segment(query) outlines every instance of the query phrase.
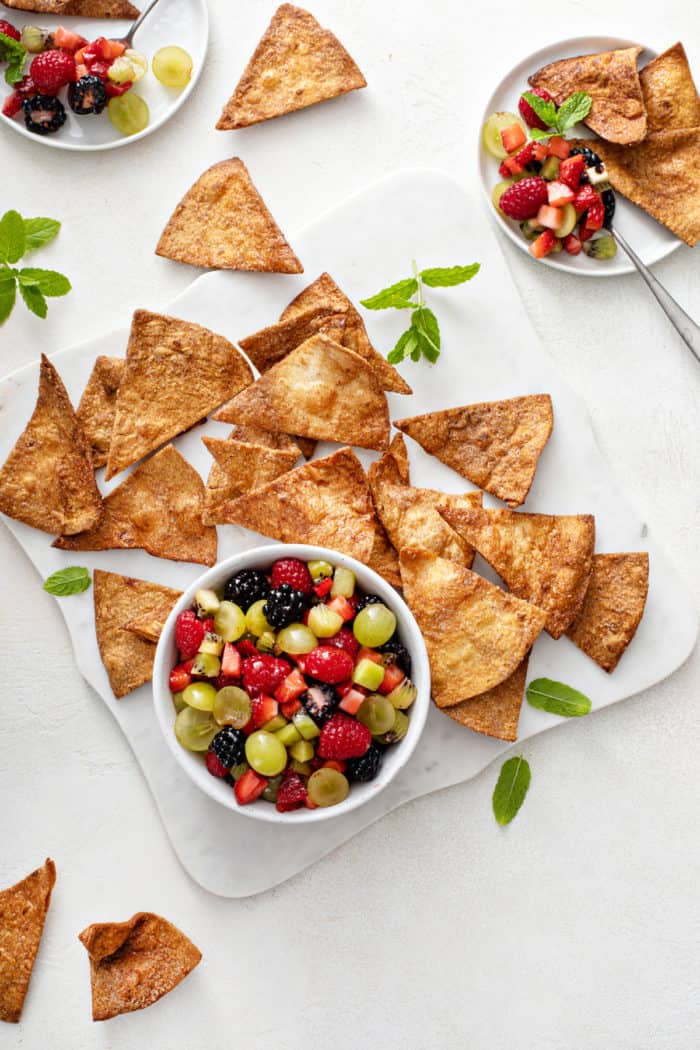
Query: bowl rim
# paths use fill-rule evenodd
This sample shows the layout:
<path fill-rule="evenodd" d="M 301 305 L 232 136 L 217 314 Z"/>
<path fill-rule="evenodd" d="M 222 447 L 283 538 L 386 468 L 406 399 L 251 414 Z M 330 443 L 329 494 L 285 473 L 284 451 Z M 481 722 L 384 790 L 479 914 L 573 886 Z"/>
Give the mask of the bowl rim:
<path fill-rule="evenodd" d="M 399 592 L 373 569 L 347 554 L 322 546 L 303 544 L 269 543 L 239 552 L 209 568 L 191 584 L 174 605 L 162 630 L 156 649 L 152 681 L 152 696 L 157 721 L 167 746 L 182 770 L 197 787 L 225 808 L 250 819 L 289 825 L 308 824 L 342 816 L 377 797 L 395 778 L 414 752 L 424 729 L 430 705 L 430 672 L 426 646 L 416 620 Z M 174 714 L 168 680 L 173 658 L 174 630 L 178 615 L 191 606 L 197 589 L 221 585 L 223 578 L 241 568 L 271 563 L 281 557 L 297 557 L 305 561 L 320 559 L 352 569 L 360 581 L 362 588 L 385 598 L 396 615 L 398 629 L 412 657 L 412 679 L 419 692 L 412 707 L 408 733 L 393 753 L 391 765 L 387 772 L 385 766 L 376 779 L 365 784 L 354 784 L 346 800 L 335 806 L 311 810 L 304 808 L 280 814 L 272 804 L 240 806 L 230 786 L 208 774 L 203 762 L 193 766 L 194 753 L 189 752 L 178 743 L 173 732 Z"/>

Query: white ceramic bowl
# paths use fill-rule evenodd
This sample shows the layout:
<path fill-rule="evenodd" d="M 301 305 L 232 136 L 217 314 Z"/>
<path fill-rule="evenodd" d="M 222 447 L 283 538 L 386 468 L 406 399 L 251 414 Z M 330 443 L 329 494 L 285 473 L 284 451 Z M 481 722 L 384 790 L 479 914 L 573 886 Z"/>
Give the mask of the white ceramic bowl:
<path fill-rule="evenodd" d="M 193 583 L 174 607 L 164 627 L 156 651 L 153 678 L 153 692 L 156 715 L 167 745 L 183 770 L 198 787 L 213 799 L 234 812 L 254 819 L 286 824 L 312 823 L 343 815 L 374 798 L 390 783 L 405 764 L 417 745 L 426 721 L 430 700 L 430 678 L 428 658 L 423 639 L 414 617 L 398 593 L 376 572 L 352 558 L 330 549 L 307 545 L 276 544 L 257 547 L 229 558 L 206 572 Z M 370 783 L 354 783 L 346 800 L 336 806 L 311 810 L 305 808 L 285 813 L 278 813 L 274 805 L 261 800 L 242 806 L 237 803 L 232 787 L 208 773 L 201 754 L 189 752 L 179 744 L 174 735 L 175 714 L 169 687 L 169 674 L 178 657 L 175 641 L 175 623 L 180 612 L 191 607 L 196 591 L 202 588 L 220 589 L 231 575 L 244 568 L 268 569 L 279 557 L 295 557 L 302 560 L 321 559 L 352 569 L 362 590 L 381 596 L 397 617 L 397 632 L 412 657 L 412 678 L 419 693 L 409 712 L 410 724 L 406 737 L 398 744 L 387 749 L 379 775 Z"/>

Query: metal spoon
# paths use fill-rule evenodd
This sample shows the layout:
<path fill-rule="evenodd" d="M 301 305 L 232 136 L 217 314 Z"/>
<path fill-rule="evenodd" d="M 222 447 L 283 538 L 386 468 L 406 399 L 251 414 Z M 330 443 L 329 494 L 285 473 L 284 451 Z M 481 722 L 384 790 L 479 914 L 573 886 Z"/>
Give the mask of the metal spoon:
<path fill-rule="evenodd" d="M 120 39 L 127 47 L 131 47 L 135 34 L 149 14 L 160 0 L 150 0 L 141 13 L 131 26 L 127 34 Z"/>

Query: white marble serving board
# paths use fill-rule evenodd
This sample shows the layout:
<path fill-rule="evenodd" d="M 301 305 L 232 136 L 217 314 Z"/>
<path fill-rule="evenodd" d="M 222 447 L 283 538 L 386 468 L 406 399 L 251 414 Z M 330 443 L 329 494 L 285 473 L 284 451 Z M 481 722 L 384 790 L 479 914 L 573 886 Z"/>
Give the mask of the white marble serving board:
<path fill-rule="evenodd" d="M 444 174 L 431 171 L 409 171 L 386 178 L 325 215 L 290 241 L 306 267 L 303 276 L 215 273 L 203 275 L 173 304 L 170 312 L 213 329 L 234 340 L 274 321 L 292 296 L 325 269 L 355 301 L 409 274 L 413 257 L 421 268 L 481 261 L 482 270 L 472 283 L 457 289 L 429 291 L 442 325 L 443 353 L 437 366 L 408 363 L 401 369 L 416 391 L 412 397 L 388 396 L 394 418 L 450 406 L 531 393 L 551 393 L 556 427 L 541 460 L 525 510 L 555 513 L 593 512 L 596 517 L 597 551 L 649 550 L 650 586 L 646 612 L 636 636 L 614 674 L 608 676 L 566 639 L 541 637 L 534 646 L 528 677 L 544 675 L 570 683 L 590 696 L 595 710 L 644 690 L 673 672 L 688 657 L 697 636 L 697 616 L 687 587 L 649 533 L 643 517 L 628 505 L 596 444 L 586 406 L 560 380 L 540 346 L 501 255 L 481 205 Z M 91 592 L 57 601 L 70 631 L 78 667 L 118 720 L 144 771 L 176 854 L 193 879 L 211 892 L 228 897 L 246 897 L 285 881 L 405 801 L 473 777 L 509 746 L 463 729 L 433 709 L 415 754 L 395 782 L 373 801 L 346 816 L 315 826 L 284 827 L 256 822 L 230 812 L 199 792 L 172 759 L 157 725 L 148 685 L 120 701 L 114 700 L 95 643 Z M 48 536 L 19 523 L 4 519 L 42 578 L 60 567 L 77 562 L 184 588 L 201 572 L 201 567 L 167 562 L 134 550 L 77 555 L 53 550 Z M 39 369 L 34 364 L 11 375 L 0 384 L 0 463 L 4 459 L 33 411 Z M 122 329 L 55 355 L 54 360 L 76 404 L 97 354 L 124 355 L 128 330 Z M 466 487 L 461 478 L 409 441 L 413 483 L 458 492 Z M 177 446 L 205 477 L 211 462 L 200 435 L 228 432 L 225 425 L 208 422 L 176 440 Z M 378 347 L 386 351 L 399 336 L 405 313 L 366 314 L 369 333 Z M 219 528 L 219 557 L 259 543 L 259 536 L 234 527 Z M 521 741 L 562 721 L 524 704 L 520 725 Z M 133 307 L 150 307 L 147 296 Z M 367 465 L 376 455 L 360 452 Z"/>

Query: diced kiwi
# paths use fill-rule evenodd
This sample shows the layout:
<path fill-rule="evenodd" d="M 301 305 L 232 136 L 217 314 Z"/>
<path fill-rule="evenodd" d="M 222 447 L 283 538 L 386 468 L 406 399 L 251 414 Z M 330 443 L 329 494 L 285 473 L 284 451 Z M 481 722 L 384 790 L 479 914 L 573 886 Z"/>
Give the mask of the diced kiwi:
<path fill-rule="evenodd" d="M 224 644 L 224 639 L 214 632 L 206 632 L 199 648 L 199 653 L 207 654 L 211 654 L 215 656 L 219 656 L 223 650 Z"/>
<path fill-rule="evenodd" d="M 210 589 L 202 588 L 196 592 L 194 601 L 198 615 L 202 617 L 212 616 L 218 610 L 220 603 L 219 599 L 215 592 Z"/>
<path fill-rule="evenodd" d="M 388 745 L 397 743 L 405 737 L 410 724 L 408 716 L 402 710 L 396 710 L 394 724 L 392 728 L 377 738 L 382 743 Z"/>
<path fill-rule="evenodd" d="M 609 234 L 605 234 L 583 242 L 582 246 L 584 251 L 589 257 L 600 260 L 611 259 L 617 254 L 617 247 L 615 238 Z"/>
<path fill-rule="evenodd" d="M 559 174 L 560 162 L 559 157 L 549 156 L 544 162 L 540 174 L 545 180 L 550 181 L 556 180 Z"/>
<path fill-rule="evenodd" d="M 520 229 L 527 240 L 534 240 L 542 231 L 544 227 L 534 220 L 526 220 L 520 224 Z"/>
<path fill-rule="evenodd" d="M 387 698 L 397 710 L 404 710 L 410 707 L 416 699 L 418 690 L 414 683 L 407 677 L 393 690 L 388 694 Z"/>

